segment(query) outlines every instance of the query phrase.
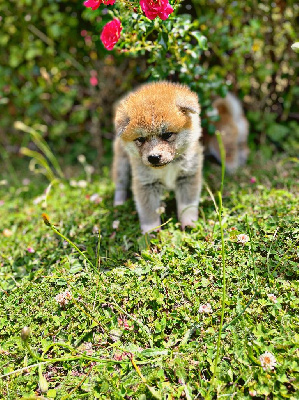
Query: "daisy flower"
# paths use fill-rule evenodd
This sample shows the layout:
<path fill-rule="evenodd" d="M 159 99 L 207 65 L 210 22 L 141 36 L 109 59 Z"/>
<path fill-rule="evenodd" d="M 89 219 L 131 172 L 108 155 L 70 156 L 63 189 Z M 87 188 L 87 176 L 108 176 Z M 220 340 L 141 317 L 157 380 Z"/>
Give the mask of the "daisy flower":
<path fill-rule="evenodd" d="M 270 293 L 272 294 L 267 294 L 269 301 L 270 299 L 273 303 L 277 303 L 277 298 L 274 294 Z"/>
<path fill-rule="evenodd" d="M 247 244 L 245 243 L 249 242 L 250 239 L 248 235 L 244 234 L 241 234 L 237 235 L 237 241 L 238 243 Z"/>
<path fill-rule="evenodd" d="M 203 304 L 199 306 L 199 313 L 212 313 L 213 311 L 211 307 L 210 303 L 206 303 L 208 304 Z"/>
<path fill-rule="evenodd" d="M 55 299 L 60 306 L 64 306 L 72 299 L 72 295 L 70 291 L 67 290 L 67 291 L 60 293 L 55 297 Z"/>
<path fill-rule="evenodd" d="M 261 355 L 259 359 L 260 359 L 261 365 L 264 370 L 273 370 L 275 367 L 277 363 L 275 356 L 271 353 L 267 351 L 265 353 Z"/>
<path fill-rule="evenodd" d="M 114 222 L 113 220 L 112 227 L 113 229 L 117 230 L 119 226 L 120 222 L 119 220 L 115 220 Z"/>

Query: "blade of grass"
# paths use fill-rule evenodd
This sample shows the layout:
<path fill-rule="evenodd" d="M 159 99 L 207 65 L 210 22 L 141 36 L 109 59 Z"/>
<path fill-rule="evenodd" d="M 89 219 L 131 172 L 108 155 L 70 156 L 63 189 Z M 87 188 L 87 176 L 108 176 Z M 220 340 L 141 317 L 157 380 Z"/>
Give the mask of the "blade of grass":
<path fill-rule="evenodd" d="M 159 392 L 158 392 L 152 387 L 148 385 L 146 379 L 143 375 L 140 369 L 136 363 L 133 357 L 133 355 L 131 355 L 130 359 L 133 366 L 137 373 L 152 395 L 155 399 L 160 400 L 162 399 L 162 397 Z"/>
<path fill-rule="evenodd" d="M 69 239 L 57 230 L 51 222 L 50 222 L 48 217 L 47 214 L 43 213 L 42 216 L 45 224 L 50 227 L 53 231 L 55 233 L 70 244 L 91 266 L 93 270 L 95 267 L 93 264 L 79 248 Z"/>
<path fill-rule="evenodd" d="M 56 158 L 46 142 L 39 133 L 39 132 L 20 121 L 16 121 L 15 124 L 15 128 L 16 128 L 30 134 L 30 135 L 32 139 L 36 145 L 44 154 L 49 160 L 52 164 L 56 172 L 59 176 L 60 178 L 64 178 L 64 175 L 60 166 Z"/>
<path fill-rule="evenodd" d="M 221 316 L 219 329 L 217 343 L 216 355 L 214 363 L 213 374 L 211 381 L 211 385 L 208 394 L 213 386 L 215 378 L 217 374 L 218 361 L 220 352 L 221 344 L 221 337 L 223 325 L 225 308 L 226 292 L 226 274 L 225 253 L 224 236 L 222 220 L 222 214 L 223 210 L 222 199 L 224 182 L 225 170 L 225 151 L 221 137 L 220 133 L 216 131 L 216 135 L 220 150 L 221 160 L 221 183 L 220 190 L 218 193 L 219 204 L 218 213 L 218 218 L 220 226 L 221 242 L 222 267 L 222 289 L 221 312 Z"/>
<path fill-rule="evenodd" d="M 246 310 L 252 303 L 256 297 L 257 294 L 259 293 L 257 281 L 257 275 L 255 262 L 252 245 L 252 232 L 249 226 L 247 214 L 246 216 L 246 220 L 247 230 L 249 234 L 250 240 L 250 251 L 254 274 L 254 292 L 252 296 L 248 302 L 238 314 L 228 323 L 223 326 L 222 331 L 223 332 L 230 326 L 234 324 L 245 312 Z M 215 334 L 212 338 L 216 336 Z"/>
<path fill-rule="evenodd" d="M 36 151 L 31 150 L 27 148 L 21 148 L 20 153 L 32 158 L 33 159 L 41 166 L 45 169 L 46 172 L 45 175 L 48 179 L 51 182 L 56 179 L 45 157 Z"/>
<path fill-rule="evenodd" d="M 74 394 L 79 387 L 83 384 L 90 374 L 94 366 L 94 364 L 90 363 L 90 367 L 86 374 L 83 377 L 75 387 L 67 394 L 62 397 L 61 400 L 65 400 L 69 398 L 70 398 L 70 396 Z"/>
<path fill-rule="evenodd" d="M 276 236 L 279 229 L 279 227 L 277 227 L 271 240 L 271 244 L 269 249 L 267 253 L 266 261 L 268 274 L 268 280 L 270 283 L 270 274 L 272 279 L 273 279 L 273 275 L 270 271 L 269 263 L 269 259 L 273 244 L 274 241 Z"/>
<path fill-rule="evenodd" d="M 9 153 L 8 153 L 4 147 L 5 146 L 0 145 L 0 155 L 3 160 L 8 171 L 14 183 L 18 188 L 19 184 L 19 181 L 18 176 L 14 167 L 10 159 Z"/>
<path fill-rule="evenodd" d="M 100 270 L 101 265 L 100 251 L 101 241 L 101 230 L 99 227 L 98 236 L 98 240 L 96 252 L 96 260 L 95 264 L 96 268 L 98 265 Z"/>
<path fill-rule="evenodd" d="M 151 348 L 153 347 L 153 338 L 149 328 L 140 321 L 133 317 L 129 314 L 121 307 L 118 305 L 114 298 L 114 302 L 109 303 L 117 308 L 124 314 L 129 318 L 133 320 L 144 332 L 148 338 L 149 339 L 149 343 Z"/>
<path fill-rule="evenodd" d="M 64 362 L 76 360 L 85 360 L 97 362 L 98 364 L 102 363 L 104 364 L 108 363 L 117 364 L 124 364 L 124 363 L 128 364 L 132 361 L 120 360 L 115 360 L 89 356 L 81 355 L 79 356 L 64 357 L 56 358 L 52 358 L 46 359 L 38 363 L 32 364 L 10 372 L 0 375 L 0 379 L 6 377 L 26 371 L 31 368 L 38 367 L 39 365 L 52 364 L 58 362 Z M 161 358 L 155 358 L 153 359 L 149 359 L 145 360 L 135 361 L 135 364 L 142 365 L 159 362 Z"/>

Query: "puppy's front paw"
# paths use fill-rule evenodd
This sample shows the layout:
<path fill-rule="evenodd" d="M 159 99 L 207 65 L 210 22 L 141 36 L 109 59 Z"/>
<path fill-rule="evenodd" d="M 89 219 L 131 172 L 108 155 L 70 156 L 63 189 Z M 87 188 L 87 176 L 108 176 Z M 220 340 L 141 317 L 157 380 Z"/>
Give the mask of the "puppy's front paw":
<path fill-rule="evenodd" d="M 185 207 L 180 214 L 179 218 L 181 223 L 181 226 L 183 230 L 187 227 L 195 228 L 195 223 L 198 219 L 198 213 L 197 206 L 188 206 L 190 207 Z"/>
<path fill-rule="evenodd" d="M 161 222 L 157 220 L 158 221 L 152 222 L 154 223 L 141 224 L 141 228 L 142 234 L 145 234 L 151 232 L 157 232 L 161 230 L 160 226 L 161 224 Z"/>
<path fill-rule="evenodd" d="M 123 205 L 124 204 L 126 200 L 127 194 L 125 190 L 116 190 L 114 195 L 114 199 L 113 204 L 115 206 Z"/>
<path fill-rule="evenodd" d="M 183 222 L 182 220 L 181 225 L 181 229 L 184 230 L 187 228 L 185 227 L 195 228 L 195 223 L 192 221 L 185 221 Z"/>
<path fill-rule="evenodd" d="M 226 170 L 226 172 L 230 175 L 234 174 L 237 170 L 239 165 L 237 156 L 235 159 L 231 160 L 226 160 L 225 166 Z"/>
<path fill-rule="evenodd" d="M 239 166 L 243 166 L 247 161 L 247 160 L 249 153 L 249 149 L 245 146 L 243 146 L 243 148 L 239 150 L 238 158 L 239 164 Z"/>

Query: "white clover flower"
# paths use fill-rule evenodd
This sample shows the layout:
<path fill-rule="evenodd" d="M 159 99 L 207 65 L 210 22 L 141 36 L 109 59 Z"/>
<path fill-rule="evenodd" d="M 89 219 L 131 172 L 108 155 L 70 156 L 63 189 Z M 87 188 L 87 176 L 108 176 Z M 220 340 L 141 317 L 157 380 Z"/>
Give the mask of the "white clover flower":
<path fill-rule="evenodd" d="M 100 195 L 96 193 L 92 195 L 91 195 L 89 199 L 92 203 L 93 202 L 97 204 L 101 202 L 102 200 L 103 199 L 99 196 Z"/>
<path fill-rule="evenodd" d="M 112 226 L 114 230 L 117 230 L 119 226 L 120 222 L 119 220 L 115 220 L 114 222 L 113 220 Z"/>
<path fill-rule="evenodd" d="M 252 398 L 253 397 L 257 395 L 257 391 L 255 390 L 249 390 L 249 394 Z"/>
<path fill-rule="evenodd" d="M 291 48 L 297 53 L 299 53 L 299 42 L 295 42 L 295 43 L 291 45 Z"/>
<path fill-rule="evenodd" d="M 261 365 L 264 370 L 273 370 L 275 367 L 277 363 L 275 356 L 271 353 L 267 351 L 265 353 L 261 355 L 259 359 L 260 359 Z"/>
<path fill-rule="evenodd" d="M 85 168 L 86 173 L 91 175 L 92 174 L 94 173 L 95 169 L 92 165 L 86 165 Z"/>
<path fill-rule="evenodd" d="M 95 235 L 96 234 L 99 232 L 99 226 L 95 225 L 94 225 L 92 229 L 92 231 Z"/>
<path fill-rule="evenodd" d="M 82 347 L 82 350 L 86 352 L 86 354 L 90 356 L 93 355 L 94 352 L 92 347 L 92 343 L 90 342 L 86 342 L 84 343 L 83 343 L 81 347 Z"/>
<path fill-rule="evenodd" d="M 69 182 L 71 187 L 77 187 L 77 181 L 72 179 L 73 180 L 69 180 L 71 181 Z"/>
<path fill-rule="evenodd" d="M 83 164 L 84 163 L 86 162 L 86 157 L 85 156 L 81 154 L 81 156 L 80 154 L 77 158 L 79 162 Z"/>
<path fill-rule="evenodd" d="M 77 186 L 81 188 L 85 188 L 87 185 L 87 181 L 83 180 L 79 180 L 77 183 Z"/>
<path fill-rule="evenodd" d="M 42 202 L 46 199 L 46 195 L 44 194 L 42 195 L 37 197 L 33 200 L 33 204 L 37 205 L 38 204 Z"/>
<path fill-rule="evenodd" d="M 240 243 L 244 244 L 248 242 L 249 242 L 250 239 L 248 235 L 244 234 L 241 234 L 237 235 L 237 242 Z"/>
<path fill-rule="evenodd" d="M 25 177 L 22 181 L 22 183 L 25 187 L 26 186 L 30 184 L 30 179 L 26 178 Z"/>
<path fill-rule="evenodd" d="M 55 297 L 55 299 L 60 306 L 64 306 L 72 299 L 72 295 L 70 291 L 67 290 L 67 291 L 60 293 Z"/>
<path fill-rule="evenodd" d="M 160 215 L 164 213 L 165 211 L 165 207 L 161 206 L 159 207 L 155 210 L 158 215 Z"/>
<path fill-rule="evenodd" d="M 273 303 L 277 303 L 277 297 L 273 294 L 267 294 L 269 301 L 270 299 Z"/>
<path fill-rule="evenodd" d="M 13 233 L 10 229 L 4 229 L 3 232 L 2 232 L 5 237 L 10 237 L 14 234 Z"/>
<path fill-rule="evenodd" d="M 199 313 L 212 313 L 213 311 L 211 307 L 210 303 L 206 303 L 208 304 L 203 304 L 199 306 Z"/>
<path fill-rule="evenodd" d="M 99 197 L 100 196 L 96 193 L 95 193 L 91 195 L 89 199 L 93 204 Z"/>

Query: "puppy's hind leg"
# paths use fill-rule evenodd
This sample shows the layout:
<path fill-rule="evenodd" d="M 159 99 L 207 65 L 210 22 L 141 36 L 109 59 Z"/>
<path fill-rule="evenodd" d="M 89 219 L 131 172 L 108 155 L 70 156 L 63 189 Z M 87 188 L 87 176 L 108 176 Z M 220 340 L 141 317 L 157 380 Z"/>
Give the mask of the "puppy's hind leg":
<path fill-rule="evenodd" d="M 122 205 L 126 201 L 127 195 L 127 191 L 129 186 L 130 174 L 130 164 L 129 159 L 121 143 L 119 138 L 116 138 L 114 144 L 113 172 L 113 178 L 115 185 L 114 206 Z"/>

